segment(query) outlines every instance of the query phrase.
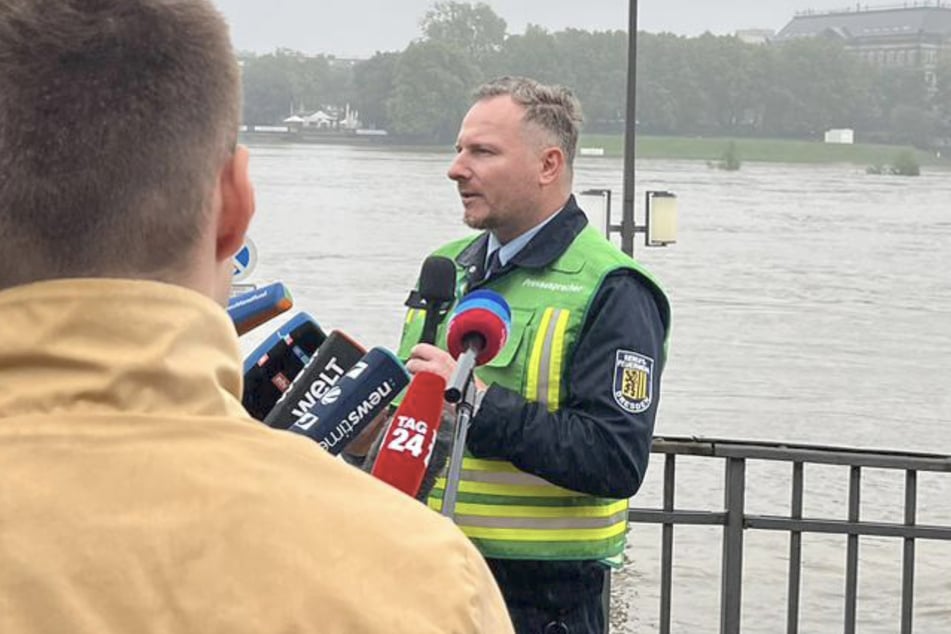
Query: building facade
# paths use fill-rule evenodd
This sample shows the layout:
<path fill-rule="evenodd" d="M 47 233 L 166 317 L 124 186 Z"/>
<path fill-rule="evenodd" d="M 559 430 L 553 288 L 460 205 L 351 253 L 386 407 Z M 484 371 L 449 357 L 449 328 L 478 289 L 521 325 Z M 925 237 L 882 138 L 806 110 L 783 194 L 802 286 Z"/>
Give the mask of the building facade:
<path fill-rule="evenodd" d="M 831 12 L 800 11 L 772 40 L 779 43 L 806 37 L 828 37 L 842 40 L 847 48 L 874 66 L 886 68 L 920 68 L 929 86 L 935 86 L 935 69 L 942 55 L 951 53 L 951 2 L 930 2 L 926 1 L 892 7 L 863 7 L 859 5 L 855 9 Z"/>

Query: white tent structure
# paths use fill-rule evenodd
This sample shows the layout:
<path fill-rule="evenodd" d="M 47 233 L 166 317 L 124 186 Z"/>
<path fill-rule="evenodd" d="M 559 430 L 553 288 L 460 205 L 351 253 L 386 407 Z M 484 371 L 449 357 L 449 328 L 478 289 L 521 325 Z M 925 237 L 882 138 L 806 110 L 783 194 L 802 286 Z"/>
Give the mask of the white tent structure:
<path fill-rule="evenodd" d="M 306 127 L 327 128 L 327 129 L 336 127 L 337 121 L 336 117 L 334 117 L 321 110 L 319 110 L 303 118 L 304 124 Z"/>

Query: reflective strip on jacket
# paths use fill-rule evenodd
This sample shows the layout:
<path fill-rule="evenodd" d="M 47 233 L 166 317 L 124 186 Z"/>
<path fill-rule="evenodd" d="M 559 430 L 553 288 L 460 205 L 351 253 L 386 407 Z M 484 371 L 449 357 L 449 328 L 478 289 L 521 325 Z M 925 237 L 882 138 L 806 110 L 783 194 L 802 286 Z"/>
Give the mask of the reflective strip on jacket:
<path fill-rule="evenodd" d="M 467 454 L 463 464 L 455 521 L 487 557 L 529 559 L 598 559 L 616 556 L 623 551 L 626 539 L 628 500 L 592 496 L 560 487 L 522 471 L 507 461 L 478 459 Z M 553 264 L 544 269 L 516 268 L 483 286 L 503 294 L 512 309 L 512 325 L 506 345 L 497 357 L 476 371 L 481 380 L 517 391 L 530 401 L 545 404 L 549 411 L 557 411 L 564 401 L 564 377 L 590 305 L 606 275 L 619 269 L 632 269 L 657 286 L 647 272 L 588 226 Z M 424 312 L 414 309 L 408 312 L 399 355 L 404 359 L 420 336 Z M 435 253 L 454 259 L 474 241 L 472 237 L 452 243 Z M 438 511 L 445 482 L 439 478 L 429 499 L 429 505 Z M 457 297 L 465 293 L 466 270 L 458 271 Z M 436 342 L 445 349 L 446 321 L 440 326 Z"/>

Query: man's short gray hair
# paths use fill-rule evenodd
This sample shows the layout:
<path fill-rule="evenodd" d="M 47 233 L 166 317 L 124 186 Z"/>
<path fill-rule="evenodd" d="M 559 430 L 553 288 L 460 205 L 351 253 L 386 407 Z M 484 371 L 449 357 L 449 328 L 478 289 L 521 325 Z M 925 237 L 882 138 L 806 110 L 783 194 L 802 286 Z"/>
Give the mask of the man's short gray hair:
<path fill-rule="evenodd" d="M 537 125 L 554 136 L 565 154 L 568 167 L 572 167 L 576 152 L 580 127 L 583 121 L 583 117 L 580 103 L 571 90 L 561 85 L 546 85 L 529 78 L 506 76 L 491 81 L 479 87 L 474 94 L 476 102 L 498 96 L 508 96 L 526 109 L 524 121 Z"/>

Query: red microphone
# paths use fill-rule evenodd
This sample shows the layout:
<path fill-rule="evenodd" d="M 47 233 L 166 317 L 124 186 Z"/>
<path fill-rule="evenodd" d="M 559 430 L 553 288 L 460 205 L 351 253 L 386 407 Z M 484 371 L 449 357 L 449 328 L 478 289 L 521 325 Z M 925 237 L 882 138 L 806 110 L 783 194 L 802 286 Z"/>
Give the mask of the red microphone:
<path fill-rule="evenodd" d="M 417 496 L 431 459 L 442 417 L 445 380 L 439 375 L 428 372 L 419 372 L 413 378 L 404 399 L 393 417 L 382 442 L 380 450 L 371 470 L 372 475 L 413 497 Z"/>
<path fill-rule="evenodd" d="M 504 348 L 511 325 L 511 310 L 505 299 L 494 291 L 483 289 L 466 294 L 458 304 L 450 320 L 447 333 L 448 352 L 458 361 L 453 374 L 450 378 L 445 394 L 447 402 L 456 403 L 462 399 L 464 387 L 468 384 L 474 368 L 490 361 Z"/>

